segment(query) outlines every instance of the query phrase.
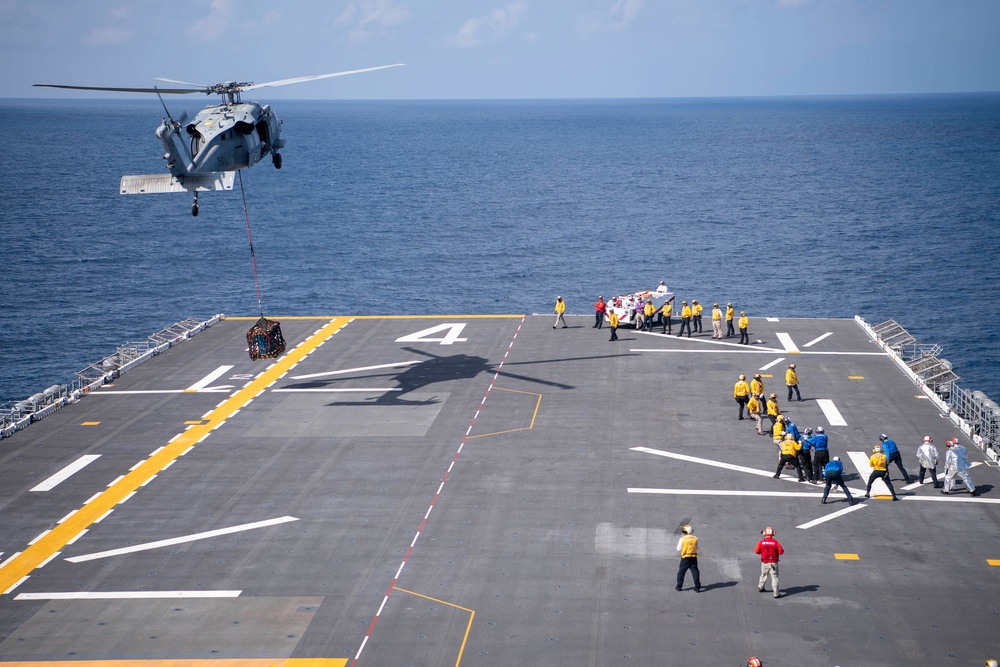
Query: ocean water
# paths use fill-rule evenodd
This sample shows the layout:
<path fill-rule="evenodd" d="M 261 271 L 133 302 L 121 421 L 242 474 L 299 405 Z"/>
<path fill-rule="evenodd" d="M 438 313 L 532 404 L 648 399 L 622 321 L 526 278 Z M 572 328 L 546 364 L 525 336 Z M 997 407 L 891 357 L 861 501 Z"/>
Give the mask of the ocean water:
<path fill-rule="evenodd" d="M 922 342 L 941 344 L 965 387 L 1000 397 L 1000 94 L 869 97 L 524 101 L 275 102 L 287 142 L 281 171 L 264 162 L 243 172 L 265 315 L 296 315 L 550 312 L 556 293 L 565 296 L 569 313 L 589 313 L 596 296 L 654 287 L 662 278 L 680 298 L 732 302 L 752 316 L 863 317 L 873 323 L 895 318 Z M 75 371 L 182 318 L 259 313 L 240 192 L 201 194 L 201 216 L 192 219 L 188 195 L 118 196 L 121 174 L 163 172 L 162 147 L 152 134 L 163 113 L 155 100 L 0 100 L 4 140 L 0 165 L 0 404 L 70 380 Z M 196 112 L 204 99 L 167 100 L 173 114 Z"/>

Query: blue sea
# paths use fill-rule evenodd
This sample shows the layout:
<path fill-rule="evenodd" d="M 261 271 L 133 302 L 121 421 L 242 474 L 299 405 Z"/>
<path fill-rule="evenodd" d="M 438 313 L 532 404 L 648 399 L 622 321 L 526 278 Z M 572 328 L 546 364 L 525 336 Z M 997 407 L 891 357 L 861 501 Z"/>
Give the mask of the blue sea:
<path fill-rule="evenodd" d="M 243 172 L 264 313 L 273 318 L 294 315 L 550 312 L 556 293 L 565 296 L 570 313 L 591 313 L 595 297 L 667 284 L 681 298 L 731 302 L 753 316 L 895 318 L 922 342 L 941 344 L 965 387 L 1000 396 L 1000 94 L 774 98 L 529 101 L 275 101 L 287 143 L 281 171 L 265 162 Z M 122 173 L 163 173 L 162 147 L 153 135 L 164 111 L 152 100 L 0 100 L 0 197 L 0 404 L 73 379 L 75 371 L 182 318 L 259 314 L 240 192 L 202 193 L 200 217 L 192 218 L 188 195 L 120 196 L 117 184 Z M 167 100 L 174 115 L 197 112 L 203 99 Z"/>

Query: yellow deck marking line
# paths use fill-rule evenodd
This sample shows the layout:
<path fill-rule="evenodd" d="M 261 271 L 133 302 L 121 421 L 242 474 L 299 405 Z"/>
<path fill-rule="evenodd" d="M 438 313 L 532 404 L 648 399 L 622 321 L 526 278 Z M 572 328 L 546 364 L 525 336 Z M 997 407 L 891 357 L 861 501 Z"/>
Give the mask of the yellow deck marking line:
<path fill-rule="evenodd" d="M 542 394 L 518 390 L 506 389 L 498 387 L 494 387 L 495 390 L 537 396 L 537 401 L 530 423 L 527 427 L 515 428 L 502 431 L 467 436 L 467 439 L 496 435 L 532 429 L 536 419 L 542 397 Z"/>
<path fill-rule="evenodd" d="M 859 561 L 860 559 L 858 554 L 838 553 L 834 554 L 836 560 L 844 560 Z"/>
<path fill-rule="evenodd" d="M 100 424 L 102 422 L 96 421 L 89 421 L 81 423 L 81 426 L 95 426 Z"/>
<path fill-rule="evenodd" d="M 987 559 L 987 561 L 988 565 L 993 566 L 1000 566 L 1000 559 Z"/>
<path fill-rule="evenodd" d="M 221 658 L 217 659 L 195 659 L 101 660 L 49 661 L 32 661 L 0 662 L 0 667 L 345 667 L 349 660 L 341 658 L 259 658 L 246 659 Z"/>
<path fill-rule="evenodd" d="M 394 586 L 393 590 L 412 595 L 464 611 L 470 613 L 470 618 L 463 638 L 455 665 L 456 667 L 460 664 L 475 615 L 475 611 L 461 606 L 438 599 Z"/>
<path fill-rule="evenodd" d="M 848 376 L 848 379 L 853 380 L 864 380 L 864 376 Z"/>
<path fill-rule="evenodd" d="M 457 315 L 451 314 L 445 315 L 375 315 L 353 316 L 349 318 L 339 317 L 337 319 L 371 320 L 412 319 L 487 319 L 510 318 L 523 318 L 524 314 L 475 314 Z M 286 317 L 274 316 L 267 319 L 280 321 L 285 320 L 329 320 L 337 316 L 292 316 Z M 260 317 L 255 316 L 251 317 L 227 317 L 226 320 L 241 321 L 257 321 Z"/>
<path fill-rule="evenodd" d="M 347 324 L 352 319 L 344 317 L 332 320 L 219 405 L 206 415 L 205 423 L 191 426 L 105 490 L 95 496 L 67 520 L 40 536 L 17 557 L 6 562 L 0 568 L 0 593 L 8 593 L 55 553 L 59 551 L 82 531 L 108 514 L 119 504 L 136 492 L 141 486 L 174 462 L 256 397 L 263 389 L 286 373 L 306 356 Z"/>

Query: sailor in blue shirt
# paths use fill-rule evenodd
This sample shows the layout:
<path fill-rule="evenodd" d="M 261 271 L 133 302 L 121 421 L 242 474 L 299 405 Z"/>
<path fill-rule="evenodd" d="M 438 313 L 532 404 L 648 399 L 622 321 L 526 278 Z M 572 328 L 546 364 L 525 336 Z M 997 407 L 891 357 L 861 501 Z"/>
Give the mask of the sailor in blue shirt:
<path fill-rule="evenodd" d="M 818 483 L 822 475 L 826 465 L 830 462 L 828 447 L 828 438 L 822 426 L 818 426 L 814 434 L 809 437 L 814 454 L 813 459 L 813 482 Z"/>
<path fill-rule="evenodd" d="M 798 454 L 799 459 L 805 478 L 814 484 L 813 480 L 816 474 L 818 474 L 813 466 L 812 459 L 812 450 L 813 444 L 811 439 L 812 433 L 812 428 L 806 428 L 804 432 L 806 436 L 800 439 L 801 448 Z"/>
<path fill-rule="evenodd" d="M 801 437 L 800 433 L 795 424 L 786 418 L 785 425 L 785 433 L 791 433 L 793 437 L 796 441 L 801 441 Z"/>
<path fill-rule="evenodd" d="M 887 458 L 887 464 L 890 464 L 894 461 L 902 473 L 905 483 L 909 484 L 910 480 L 909 476 L 904 467 L 902 462 L 901 455 L 896 444 L 893 440 L 889 439 L 885 433 L 879 435 L 883 452 Z"/>
<path fill-rule="evenodd" d="M 832 485 L 836 484 L 844 491 L 851 506 L 854 504 L 852 496 L 843 479 L 843 466 L 839 457 L 835 457 L 824 467 L 824 474 L 826 481 L 824 492 L 821 503 L 826 504 L 828 495 Z"/>

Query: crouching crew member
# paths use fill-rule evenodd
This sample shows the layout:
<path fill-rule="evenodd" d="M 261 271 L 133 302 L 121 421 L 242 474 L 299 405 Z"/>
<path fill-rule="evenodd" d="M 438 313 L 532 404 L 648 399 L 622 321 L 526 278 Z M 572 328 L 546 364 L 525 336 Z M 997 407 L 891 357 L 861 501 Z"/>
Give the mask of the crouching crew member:
<path fill-rule="evenodd" d="M 853 498 L 843 479 L 843 465 L 840 460 L 840 456 L 835 458 L 824 466 L 823 472 L 826 482 L 821 504 L 826 504 L 828 495 L 833 485 L 837 485 L 843 490 L 846 495 L 850 505 L 853 506 Z"/>

